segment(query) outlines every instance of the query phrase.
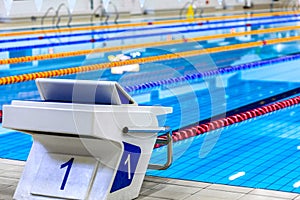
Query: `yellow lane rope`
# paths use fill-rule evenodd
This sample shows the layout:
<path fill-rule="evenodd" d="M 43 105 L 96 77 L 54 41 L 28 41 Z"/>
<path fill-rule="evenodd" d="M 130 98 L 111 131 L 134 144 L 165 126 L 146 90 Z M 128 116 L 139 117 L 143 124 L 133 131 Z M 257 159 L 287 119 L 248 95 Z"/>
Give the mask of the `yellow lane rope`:
<path fill-rule="evenodd" d="M 189 57 L 204 54 L 221 52 L 242 49 L 272 44 L 282 43 L 295 41 L 300 40 L 300 36 L 294 36 L 294 37 L 275 39 L 265 40 L 259 41 L 233 45 L 197 50 L 190 51 L 171 54 L 162 55 L 136 59 L 106 63 L 97 64 L 70 68 L 54 70 L 49 71 L 18 75 L 0 78 L 0 85 L 5 85 L 15 83 L 23 82 L 33 80 L 37 78 L 47 78 L 57 76 L 61 76 L 68 75 L 90 71 L 101 70 L 99 69 L 109 68 L 126 65 L 135 64 L 141 64 L 151 62 L 163 61 L 185 57 Z"/>
<path fill-rule="evenodd" d="M 165 41 L 148 43 L 138 44 L 123 46 L 111 47 L 92 49 L 76 51 L 69 52 L 65 52 L 50 54 L 39 55 L 31 56 L 19 57 L 4 59 L 0 59 L 0 65 L 7 64 L 12 64 L 24 62 L 28 62 L 40 60 L 52 59 L 68 57 L 75 56 L 79 56 L 88 54 L 108 52 L 114 51 L 118 51 L 131 49 L 151 47 L 166 45 L 180 44 L 186 42 L 196 42 L 214 39 L 223 38 L 227 38 L 247 35 L 251 35 L 271 33 L 278 32 L 293 30 L 300 29 L 300 26 L 289 26 L 285 27 L 273 28 L 267 29 L 257 30 L 245 32 L 240 32 L 221 34 L 214 35 L 208 36 L 203 36 L 191 38 L 173 40 L 169 41 Z"/>
<path fill-rule="evenodd" d="M 159 25 L 177 23 L 186 23 L 184 22 L 193 23 L 207 21 L 216 20 L 233 19 L 249 17 L 256 17 L 277 16 L 295 14 L 299 14 L 300 12 L 300 11 L 283 11 L 281 12 L 262 13 L 250 14 L 233 15 L 227 16 L 207 17 L 205 18 L 185 19 L 169 20 L 160 21 L 146 22 L 142 22 L 126 24 L 117 24 L 109 25 L 91 26 L 80 27 L 66 28 L 56 29 L 40 30 L 26 31 L 18 32 L 0 33 L 0 37 L 13 36 L 30 35 L 37 34 L 54 33 L 58 33 L 74 31 L 85 31 L 89 30 L 106 29 L 115 28 L 134 27 L 152 25 Z"/>

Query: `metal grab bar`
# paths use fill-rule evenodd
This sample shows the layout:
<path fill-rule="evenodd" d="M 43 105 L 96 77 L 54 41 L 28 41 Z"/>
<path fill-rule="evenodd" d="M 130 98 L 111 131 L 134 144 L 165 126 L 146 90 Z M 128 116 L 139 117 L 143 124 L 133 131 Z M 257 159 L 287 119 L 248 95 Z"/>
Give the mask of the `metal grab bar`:
<path fill-rule="evenodd" d="M 70 10 L 68 6 L 67 7 L 65 3 L 61 3 L 58 7 L 56 11 L 56 14 L 53 18 L 54 21 L 57 17 L 56 27 L 59 27 L 59 22 L 60 24 L 61 18 L 63 16 L 59 15 L 59 13 L 62 7 L 65 7 L 68 13 L 68 17 L 69 17 L 68 21 L 67 26 L 70 26 L 70 24 L 72 20 L 72 15 Z"/>
<path fill-rule="evenodd" d="M 105 23 L 107 24 L 110 17 L 110 14 L 114 14 L 116 15 L 114 21 L 115 24 L 119 23 L 117 21 L 119 18 L 119 13 L 117 8 L 115 4 L 110 1 L 109 4 L 110 5 L 113 7 L 114 11 L 114 12 L 111 13 L 107 11 L 104 9 L 105 11 L 105 18 L 106 16 Z M 102 17 L 104 17 L 104 15 L 101 16 L 101 20 L 102 22 Z"/>
<path fill-rule="evenodd" d="M 272 2 L 270 4 L 270 12 L 273 12 L 274 6 L 274 0 L 272 0 Z"/>
<path fill-rule="evenodd" d="M 294 11 L 299 10 L 299 0 L 295 0 L 293 1 L 294 3 L 292 9 Z"/>
<path fill-rule="evenodd" d="M 158 164 L 150 164 L 148 165 L 148 169 L 160 170 L 164 170 L 169 168 L 171 165 L 173 161 L 173 142 L 172 137 L 171 130 L 169 130 L 166 135 L 168 137 L 165 139 L 157 139 L 156 143 L 161 144 L 167 145 L 167 159 L 166 163 L 162 165 Z"/>
<path fill-rule="evenodd" d="M 270 4 L 270 12 L 273 12 L 274 11 L 275 3 L 275 2 L 279 2 L 279 0 L 272 0 L 272 2 Z"/>
<path fill-rule="evenodd" d="M 93 22 L 93 17 L 95 16 L 97 12 L 99 12 L 99 16 L 100 22 L 101 23 L 103 19 L 104 16 L 105 18 L 105 22 L 103 22 L 107 24 L 110 17 L 110 13 L 111 12 L 106 11 L 103 5 L 103 2 L 101 1 L 100 5 L 97 7 L 91 16 L 90 20 L 92 24 Z M 119 18 L 119 12 L 115 4 L 110 1 L 109 4 L 110 5 L 112 6 L 114 10 L 115 11 L 111 13 L 111 14 L 115 14 L 116 15 L 114 21 L 115 24 L 119 23 L 117 22 Z"/>
<path fill-rule="evenodd" d="M 114 13 L 112 13 L 116 15 L 114 21 L 115 24 L 119 23 L 117 21 L 119 18 L 119 13 L 117 8 L 115 4 L 111 2 L 108 4 L 112 5 L 112 6 L 114 9 Z M 106 22 L 106 24 L 108 20 L 107 18 Z"/>
<path fill-rule="evenodd" d="M 140 128 L 134 127 L 135 128 L 129 127 L 124 127 L 122 131 L 124 132 L 122 133 L 142 133 L 140 132 L 145 133 L 152 133 L 165 132 L 169 131 L 170 128 L 168 127 L 155 127 L 143 128 L 145 127 Z"/>
<path fill-rule="evenodd" d="M 282 7 L 283 10 L 287 10 L 288 8 L 289 0 L 283 0 Z"/>
<path fill-rule="evenodd" d="M 102 2 L 94 11 L 91 16 L 90 21 L 92 24 L 93 22 L 93 17 L 95 16 L 98 11 L 99 11 L 99 16 L 100 22 L 101 24 L 102 16 L 104 15 L 105 11 L 103 7 L 103 6 Z"/>
<path fill-rule="evenodd" d="M 42 28 L 44 25 L 44 21 L 46 17 L 47 17 L 50 12 L 50 11 L 54 11 L 55 14 L 52 19 L 52 25 L 58 27 L 59 27 L 59 26 L 61 19 L 62 16 L 60 15 L 59 14 L 62 7 L 65 7 L 68 13 L 68 17 L 69 17 L 68 21 L 67 26 L 70 26 L 70 24 L 72 20 L 72 15 L 70 10 L 68 6 L 65 5 L 67 4 L 61 3 L 55 11 L 54 7 L 49 7 L 41 19 L 41 24 Z M 56 17 L 57 18 L 57 22 L 56 19 Z M 56 24 L 55 22 L 56 21 Z"/>
<path fill-rule="evenodd" d="M 163 170 L 164 170 L 170 167 L 172 163 L 173 159 L 173 147 L 172 132 L 170 128 L 170 127 L 165 126 L 167 127 L 149 127 L 145 128 L 145 127 L 140 128 L 132 127 L 124 127 L 122 131 L 124 133 L 152 133 L 165 132 L 166 134 L 166 139 L 157 139 L 156 142 L 158 144 L 162 144 L 167 145 L 167 159 L 166 163 L 162 165 L 160 164 L 150 164 L 148 165 L 148 169 Z"/>
<path fill-rule="evenodd" d="M 291 8 L 293 10 L 298 10 L 300 5 L 299 4 L 299 0 L 285 0 L 283 3 L 282 9 L 285 10 L 289 10 Z"/>
<path fill-rule="evenodd" d="M 56 13 L 55 9 L 53 7 L 49 7 L 41 19 L 41 24 L 42 28 L 44 25 L 44 21 L 47 16 L 48 16 L 49 12 L 53 10 L 54 12 L 55 13 Z M 55 23 L 55 19 L 53 17 L 52 22 L 53 27 Z"/>

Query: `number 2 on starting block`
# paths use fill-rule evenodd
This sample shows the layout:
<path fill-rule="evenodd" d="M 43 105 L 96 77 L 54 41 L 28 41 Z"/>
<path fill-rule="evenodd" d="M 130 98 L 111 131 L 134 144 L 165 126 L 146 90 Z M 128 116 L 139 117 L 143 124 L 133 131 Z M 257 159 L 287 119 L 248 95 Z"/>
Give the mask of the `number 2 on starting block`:
<path fill-rule="evenodd" d="M 126 187 L 130 185 L 134 176 L 137 165 L 140 157 L 141 151 L 140 147 L 124 142 L 123 143 L 124 147 L 124 151 L 114 180 L 110 193 L 112 193 L 116 191 Z"/>

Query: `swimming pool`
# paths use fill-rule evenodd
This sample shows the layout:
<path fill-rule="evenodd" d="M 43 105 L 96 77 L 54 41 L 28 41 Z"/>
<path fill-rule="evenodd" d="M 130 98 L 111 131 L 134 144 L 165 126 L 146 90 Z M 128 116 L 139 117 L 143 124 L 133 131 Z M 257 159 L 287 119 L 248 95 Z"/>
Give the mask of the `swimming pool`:
<path fill-rule="evenodd" d="M 108 70 L 63 76 L 63 78 L 112 80 L 119 81 L 140 105 L 158 105 L 170 106 L 174 107 L 174 113 L 167 117 L 166 124 L 170 126 L 175 130 L 183 128 L 201 121 L 209 120 L 216 115 L 224 115 L 236 112 L 241 112 L 240 108 L 253 109 L 248 106 L 254 103 L 258 107 L 267 103 L 266 99 L 277 100 L 288 97 L 283 94 L 291 95 L 288 91 L 297 91 L 300 85 L 298 77 L 300 73 L 298 66 L 300 62 L 298 57 L 299 47 L 298 41 L 281 44 L 264 45 L 225 52 L 214 53 L 209 56 L 205 55 L 193 56 L 187 59 L 182 58 L 152 62 L 142 64 L 140 73 L 126 73 L 122 75 L 114 75 Z M 298 118 L 296 114 L 300 106 L 294 106 L 263 116 L 175 143 L 174 147 L 175 153 L 174 165 L 166 171 L 149 171 L 148 174 L 167 177 L 242 186 L 263 188 L 294 192 L 299 192 L 297 185 L 298 174 L 296 161 L 299 155 L 298 150 L 297 128 Z M 238 38 L 214 39 L 210 41 L 192 42 L 167 46 L 149 47 L 142 50 L 143 58 L 149 58 L 154 56 L 186 51 L 219 47 L 260 40 L 266 41 L 275 38 L 297 36 L 298 31 L 292 30 L 278 33 L 270 33 Z M 9 69 L 2 69 L 0 73 L 5 76 L 63 68 L 108 61 L 107 56 L 112 52 L 104 52 L 101 58 L 82 56 L 39 61 L 38 63 L 13 64 Z M 8 132 L 4 129 L 0 135 L 0 158 L 26 160 L 32 143 L 30 136 L 15 132 Z M 0 86 L 1 94 L 7 94 L 0 97 L 1 105 L 9 103 L 14 99 L 40 99 L 33 81 L 19 83 Z M 26 51 L 40 53 L 56 44 L 48 41 L 44 43 L 38 43 L 33 45 L 46 45 L 47 48 L 39 46 L 33 49 L 27 45 L 19 49 L 12 49 L 21 44 L 19 40 L 14 44 L 8 42 L 3 50 L 3 56 L 9 49 L 12 55 L 22 56 Z M 251 20 L 253 30 L 265 28 L 295 25 L 299 16 L 294 16 L 285 22 L 272 19 L 261 19 Z M 231 21 L 226 24 L 211 23 L 211 30 L 203 29 L 203 34 L 217 34 L 222 28 L 226 34 L 235 26 L 242 26 L 246 31 L 249 21 Z M 207 135 L 219 137 L 214 148 L 204 158 L 200 153 L 200 147 Z M 194 37 L 195 32 L 202 34 L 199 30 L 192 26 L 186 35 L 187 27 L 169 27 L 165 34 L 170 34 L 170 29 L 177 32 L 180 37 Z M 71 49 L 83 49 L 94 48 L 96 43 L 90 44 L 63 46 L 53 51 L 67 51 Z M 162 153 L 165 147 L 154 149 L 152 161 L 158 162 L 162 160 Z M 156 30 L 144 30 L 141 35 L 152 35 L 156 32 L 163 34 Z M 222 68 L 224 72 L 213 73 L 205 75 L 206 71 L 212 71 Z M 194 75 L 194 78 L 179 78 L 187 75 Z M 149 37 L 155 40 L 165 40 L 165 38 Z M 117 38 L 119 42 L 129 38 Z M 127 44 L 132 44 L 134 40 L 130 39 Z M 214 100 L 217 106 L 210 106 Z M 74 36 L 70 41 L 79 39 Z M 276 25 L 269 25 L 276 20 Z M 132 29 L 128 34 L 137 31 Z M 172 83 L 165 80 L 174 80 Z M 191 110 L 192 105 L 197 107 Z M 200 113 L 194 111 L 200 109 Z"/>
<path fill-rule="evenodd" d="M 207 134 L 221 135 L 213 150 L 203 159 L 200 152 L 205 136 L 203 135 L 192 138 L 174 144 L 174 165 L 165 171 L 149 171 L 148 175 L 207 182 L 232 185 L 285 191 L 290 192 L 300 192 L 299 184 L 299 161 L 300 157 L 299 146 L 299 125 L 300 121 L 296 114 L 300 108 L 299 106 L 293 107 L 251 120 L 216 131 L 211 132 Z M 160 162 L 164 159 L 165 147 L 154 150 L 152 157 L 152 162 Z"/>

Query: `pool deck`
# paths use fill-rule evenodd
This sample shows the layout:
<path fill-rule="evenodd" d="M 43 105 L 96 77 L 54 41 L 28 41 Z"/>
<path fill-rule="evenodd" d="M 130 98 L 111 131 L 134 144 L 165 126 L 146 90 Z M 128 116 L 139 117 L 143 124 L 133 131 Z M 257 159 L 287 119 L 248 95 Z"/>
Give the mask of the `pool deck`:
<path fill-rule="evenodd" d="M 300 194 L 283 192 L 266 190 L 249 188 L 205 183 L 199 182 L 170 179 L 147 176 L 144 181 L 140 195 L 136 200 L 186 200 L 197 200 L 201 199 L 206 200 L 221 200 L 225 199 L 232 200 L 300 200 Z M 0 159 L 0 200 L 8 200 L 12 199 L 15 190 L 22 172 L 25 162 L 12 160 Z"/>

